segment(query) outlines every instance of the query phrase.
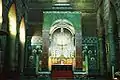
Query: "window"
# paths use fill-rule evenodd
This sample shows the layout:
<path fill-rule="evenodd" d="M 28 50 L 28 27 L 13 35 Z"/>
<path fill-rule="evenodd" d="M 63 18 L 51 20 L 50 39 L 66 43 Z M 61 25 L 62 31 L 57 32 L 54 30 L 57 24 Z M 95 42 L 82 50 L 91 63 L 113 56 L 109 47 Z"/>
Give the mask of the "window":
<path fill-rule="evenodd" d="M 0 29 L 1 29 L 2 17 L 2 0 L 0 0 Z"/>

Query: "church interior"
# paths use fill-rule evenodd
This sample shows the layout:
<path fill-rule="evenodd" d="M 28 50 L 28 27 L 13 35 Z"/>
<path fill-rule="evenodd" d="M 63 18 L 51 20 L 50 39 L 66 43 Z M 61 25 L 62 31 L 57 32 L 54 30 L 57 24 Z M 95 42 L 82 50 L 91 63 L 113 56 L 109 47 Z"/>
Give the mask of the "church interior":
<path fill-rule="evenodd" d="M 120 0 L 0 0 L 0 80 L 120 80 L 120 14 Z"/>

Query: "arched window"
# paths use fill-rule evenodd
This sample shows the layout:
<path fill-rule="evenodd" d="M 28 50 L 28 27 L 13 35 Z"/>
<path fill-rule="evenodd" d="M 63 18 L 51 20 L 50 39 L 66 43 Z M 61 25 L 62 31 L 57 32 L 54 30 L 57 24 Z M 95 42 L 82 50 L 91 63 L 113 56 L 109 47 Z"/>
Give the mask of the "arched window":
<path fill-rule="evenodd" d="M 20 34 L 20 40 L 23 45 L 25 41 L 25 23 L 24 18 L 23 16 L 20 24 L 20 32 L 19 30 Z"/>
<path fill-rule="evenodd" d="M 1 30 L 2 18 L 2 0 L 0 0 L 0 28 Z"/>
<path fill-rule="evenodd" d="M 14 3 L 13 3 L 10 8 L 8 15 L 9 23 L 9 30 L 11 35 L 16 36 L 16 32 L 17 34 L 16 29 L 16 24 L 17 26 L 16 21 L 16 7 Z"/>

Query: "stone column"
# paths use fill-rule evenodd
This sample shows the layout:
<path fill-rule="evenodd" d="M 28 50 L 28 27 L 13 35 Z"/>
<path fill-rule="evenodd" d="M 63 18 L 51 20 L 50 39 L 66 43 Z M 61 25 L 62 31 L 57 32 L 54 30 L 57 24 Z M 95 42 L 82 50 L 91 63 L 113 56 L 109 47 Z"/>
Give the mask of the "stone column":
<path fill-rule="evenodd" d="M 118 44 L 118 52 L 116 56 L 117 56 L 117 66 L 120 71 L 120 56 L 119 58 L 120 54 L 120 20 L 119 18 L 118 25 L 118 40 L 117 38 Z"/>
<path fill-rule="evenodd" d="M 106 45 L 106 52 L 107 64 L 107 68 L 108 78 L 112 78 L 112 66 L 115 67 L 115 62 L 116 64 L 115 59 L 116 59 L 115 56 L 116 53 L 115 48 L 116 45 L 115 40 L 115 30 L 116 24 L 115 26 L 116 23 L 115 16 L 116 18 L 113 6 L 110 2 L 109 0 L 105 0 L 104 5 L 104 19 L 105 25 L 104 23 L 105 31 Z"/>
<path fill-rule="evenodd" d="M 115 41 L 116 37 L 115 39 L 115 32 L 114 34 L 115 30 L 116 24 L 114 13 L 112 9 L 111 11 L 109 21 L 107 29 L 107 35 L 108 47 L 107 45 L 108 49 L 108 52 L 110 56 L 108 57 L 110 62 L 110 66 L 112 67 L 113 65 L 115 68 L 116 63 L 115 65 L 116 61 L 115 63 L 116 59 L 115 61 L 116 57 L 115 59 L 116 52 L 115 48 L 116 44 Z"/>
<path fill-rule="evenodd" d="M 2 75 L 5 75 L 5 73 L 7 77 L 7 74 L 7 73 L 9 69 L 9 53 L 8 48 L 9 50 L 8 46 L 9 48 L 8 39 L 8 35 L 6 35 L 6 41 L 4 42 L 6 42 L 4 54 L 4 70 L 3 68 L 4 74 Z M 4 31 L 9 32 L 7 31 L 8 25 L 8 11 L 5 5 L 6 4 L 4 0 L 3 3 L 3 21 L 1 29 Z M 3 76 L 3 77 L 4 77 L 5 76 Z"/>
<path fill-rule="evenodd" d="M 42 53 L 42 65 L 41 66 L 43 71 L 48 71 L 48 60 L 49 46 L 49 30 L 42 29 L 44 30 L 42 32 L 43 44 L 42 43 L 43 47 L 42 50 L 43 48 Z"/>
<path fill-rule="evenodd" d="M 117 30 L 115 31 L 119 31 L 117 33 L 117 38 L 118 36 L 117 41 L 117 47 L 118 45 L 117 50 L 117 55 L 116 53 L 117 61 L 117 65 L 116 65 L 118 69 L 117 71 L 120 71 L 120 56 L 119 58 L 120 54 L 120 14 L 119 16 L 120 12 L 120 0 L 116 0 L 115 2 L 115 6 L 114 4 L 117 16 L 117 21 L 118 19 L 117 24 Z"/>
<path fill-rule="evenodd" d="M 83 63 L 82 60 L 82 37 L 81 32 L 77 31 L 75 35 L 76 43 L 76 70 L 82 70 Z"/>
<path fill-rule="evenodd" d="M 98 50 L 99 55 L 98 53 L 99 57 L 98 56 L 99 60 L 100 63 L 99 64 L 100 74 L 103 75 L 106 73 L 106 68 L 105 70 L 106 66 L 106 56 L 105 52 L 106 54 L 105 49 L 105 44 L 104 46 L 105 42 L 105 38 L 104 33 L 105 35 L 104 30 L 103 23 L 104 25 L 103 21 L 102 10 L 104 10 L 100 7 L 102 6 L 100 6 L 97 12 L 97 28 L 98 42 L 98 48 L 99 52 Z"/>

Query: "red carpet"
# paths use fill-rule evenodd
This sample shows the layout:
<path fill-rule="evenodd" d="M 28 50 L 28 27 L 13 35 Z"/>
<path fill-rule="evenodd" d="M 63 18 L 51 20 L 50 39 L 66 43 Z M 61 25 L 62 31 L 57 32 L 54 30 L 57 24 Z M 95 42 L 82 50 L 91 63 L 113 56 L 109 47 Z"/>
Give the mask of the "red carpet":
<path fill-rule="evenodd" d="M 65 71 L 61 70 L 63 71 L 52 71 L 52 78 L 73 78 L 73 74 L 72 71 Z"/>

